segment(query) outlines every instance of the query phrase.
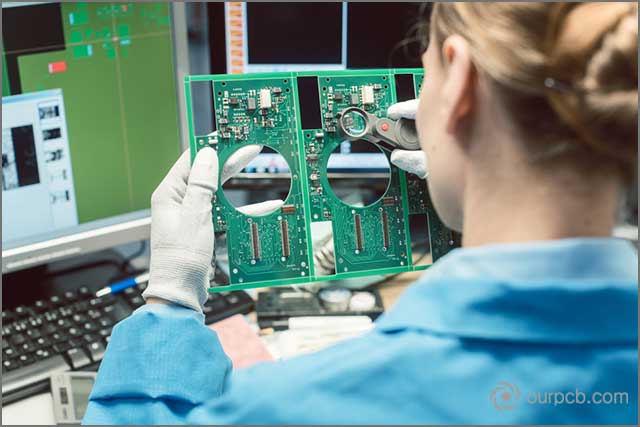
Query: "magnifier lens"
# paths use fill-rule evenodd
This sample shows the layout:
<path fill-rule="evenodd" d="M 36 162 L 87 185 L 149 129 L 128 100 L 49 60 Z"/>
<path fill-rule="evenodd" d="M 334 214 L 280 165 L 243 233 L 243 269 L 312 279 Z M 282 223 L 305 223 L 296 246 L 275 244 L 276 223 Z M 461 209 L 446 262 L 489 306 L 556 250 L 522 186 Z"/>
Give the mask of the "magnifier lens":
<path fill-rule="evenodd" d="M 351 137 L 359 137 L 365 134 L 366 130 L 367 124 L 365 116 L 361 113 L 357 111 L 350 111 L 345 114 L 341 118 L 343 127 L 346 134 Z"/>

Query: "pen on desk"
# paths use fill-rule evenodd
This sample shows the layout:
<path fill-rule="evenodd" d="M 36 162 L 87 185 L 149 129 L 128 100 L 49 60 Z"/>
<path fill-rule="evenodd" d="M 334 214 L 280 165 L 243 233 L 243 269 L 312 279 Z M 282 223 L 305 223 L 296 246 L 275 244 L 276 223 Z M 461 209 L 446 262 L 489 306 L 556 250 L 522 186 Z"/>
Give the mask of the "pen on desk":
<path fill-rule="evenodd" d="M 123 280 L 112 284 L 101 289 L 96 292 L 96 296 L 99 297 L 120 292 L 126 289 L 148 281 L 149 277 L 149 272 L 140 275 Z"/>

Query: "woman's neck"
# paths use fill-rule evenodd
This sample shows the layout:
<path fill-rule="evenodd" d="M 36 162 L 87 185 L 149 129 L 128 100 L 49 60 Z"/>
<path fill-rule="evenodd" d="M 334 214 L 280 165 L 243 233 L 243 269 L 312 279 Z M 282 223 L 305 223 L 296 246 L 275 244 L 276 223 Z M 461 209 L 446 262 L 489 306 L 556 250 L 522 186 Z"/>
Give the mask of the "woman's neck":
<path fill-rule="evenodd" d="M 477 246 L 494 243 L 509 243 L 592 236 L 597 237 L 610 236 L 615 222 L 618 205 L 618 182 L 614 179 L 593 179 L 588 183 L 564 171 L 554 176 L 548 173 L 543 174 L 522 170 L 510 176 L 490 177 L 485 173 L 474 180 L 472 173 L 466 187 L 464 201 L 463 246 Z"/>

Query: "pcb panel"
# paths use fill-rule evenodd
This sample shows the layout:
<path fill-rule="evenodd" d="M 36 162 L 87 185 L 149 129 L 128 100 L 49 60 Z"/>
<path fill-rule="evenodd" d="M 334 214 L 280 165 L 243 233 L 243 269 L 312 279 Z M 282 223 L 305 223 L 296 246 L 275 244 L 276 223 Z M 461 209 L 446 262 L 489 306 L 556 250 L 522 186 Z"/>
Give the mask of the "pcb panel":
<path fill-rule="evenodd" d="M 295 115 L 296 111 L 292 80 L 288 78 L 274 79 L 257 79 L 218 81 L 212 83 L 216 123 L 218 131 L 217 137 L 199 137 L 199 142 L 216 147 L 221 165 L 237 150 L 248 145 L 260 145 L 267 141 L 269 147 L 277 151 L 287 160 L 292 177 L 289 194 L 282 209 L 264 216 L 251 216 L 241 213 L 228 201 L 221 189 L 218 192 L 213 212 L 214 230 L 227 232 L 230 278 L 231 283 L 255 282 L 264 278 L 279 279 L 303 277 L 309 274 L 309 264 L 303 207 L 303 194 L 300 182 L 300 168 Z"/>
<path fill-rule="evenodd" d="M 344 141 L 337 131 L 337 116 L 347 107 L 359 107 L 379 117 L 385 116 L 387 108 L 396 101 L 388 71 L 359 76 L 322 76 L 318 78 L 320 107 L 323 128 L 304 130 L 304 137 L 310 199 L 312 221 L 332 221 L 336 267 L 336 273 L 406 266 L 408 257 L 405 214 L 402 204 L 403 197 L 399 168 L 390 168 L 389 185 L 380 199 L 365 207 L 348 205 L 334 194 L 328 179 L 327 169 L 330 155 Z M 389 150 L 382 150 L 388 160 L 390 156 Z"/>
<path fill-rule="evenodd" d="M 400 89 L 395 82 L 401 82 L 403 98 L 415 97 L 422 81 L 421 70 L 369 70 L 365 71 L 337 71 L 240 75 L 186 76 L 185 81 L 192 161 L 199 149 L 209 146 L 217 150 L 221 168 L 232 154 L 241 147 L 253 144 L 265 145 L 278 152 L 287 160 L 291 174 L 291 188 L 282 208 L 265 216 L 250 216 L 240 212 L 226 199 L 220 184 L 213 207 L 214 231 L 226 232 L 229 257 L 230 286 L 211 288 L 212 291 L 319 281 L 419 270 L 427 267 L 413 265 L 409 237 L 409 214 L 426 214 L 429 219 L 432 253 L 434 260 L 455 246 L 432 208 L 425 182 L 391 165 L 388 186 L 380 198 L 365 206 L 352 206 L 339 199 L 330 186 L 327 170 L 330 155 L 343 140 L 337 129 L 337 120 L 341 112 L 348 107 L 358 107 L 378 117 L 385 117 L 387 108 L 399 99 Z M 193 135 L 193 116 L 190 103 L 190 82 L 210 82 L 214 101 L 217 136 Z M 336 273 L 326 276 L 316 275 L 314 270 L 311 232 L 312 224 L 330 220 L 333 234 Z M 381 150 L 389 160 L 391 147 L 380 145 Z"/>

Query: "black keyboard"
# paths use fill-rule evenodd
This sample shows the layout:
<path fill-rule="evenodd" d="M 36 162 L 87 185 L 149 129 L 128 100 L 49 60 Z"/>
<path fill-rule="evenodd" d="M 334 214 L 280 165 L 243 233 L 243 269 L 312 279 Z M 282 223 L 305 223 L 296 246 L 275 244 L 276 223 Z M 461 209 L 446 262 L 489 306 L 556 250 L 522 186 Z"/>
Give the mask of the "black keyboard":
<path fill-rule="evenodd" d="M 44 300 L 39 300 L 30 306 L 19 306 L 12 310 L 2 310 L 2 405 L 48 390 L 50 375 L 58 371 L 71 370 L 95 370 L 102 359 L 114 325 L 131 314 L 136 309 L 145 303 L 141 295 L 146 284 L 124 290 L 120 294 L 97 297 L 86 287 Z M 210 294 L 204 309 L 205 322 L 209 324 L 239 313 L 245 314 L 251 311 L 254 305 L 250 296 L 243 290 Z"/>

